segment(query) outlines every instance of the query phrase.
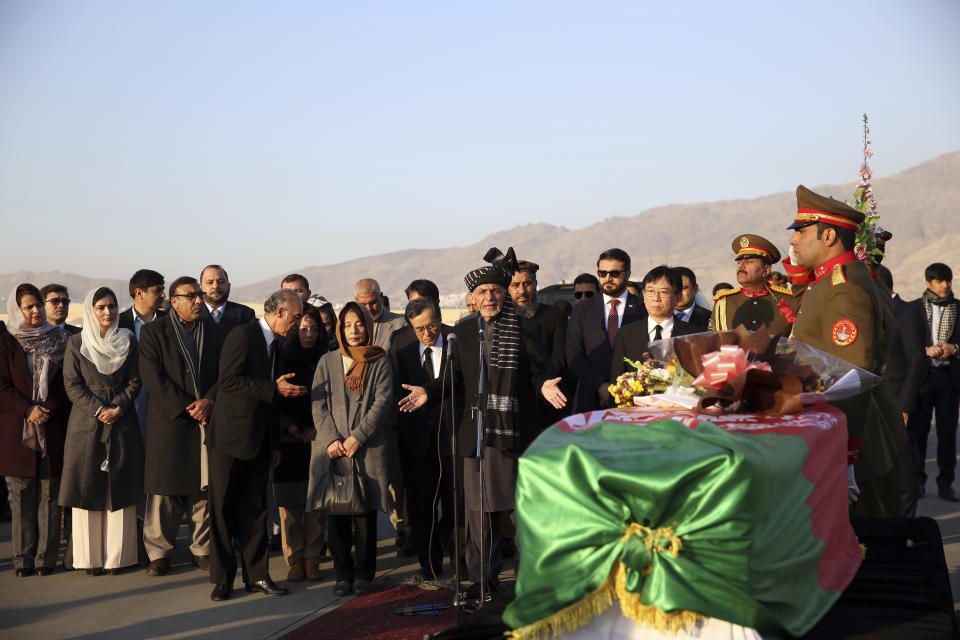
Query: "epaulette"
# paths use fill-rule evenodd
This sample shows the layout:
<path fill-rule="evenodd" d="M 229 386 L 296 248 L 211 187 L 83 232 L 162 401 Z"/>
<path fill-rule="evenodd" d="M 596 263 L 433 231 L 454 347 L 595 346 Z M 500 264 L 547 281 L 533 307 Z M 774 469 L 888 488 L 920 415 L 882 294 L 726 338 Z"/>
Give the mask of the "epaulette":
<path fill-rule="evenodd" d="M 777 285 L 768 285 L 770 290 L 784 295 L 793 296 L 793 293 L 791 289 Z"/>
<path fill-rule="evenodd" d="M 842 264 L 835 264 L 831 276 L 831 285 L 834 286 L 848 282 L 847 281 Z"/>
<path fill-rule="evenodd" d="M 729 289 L 724 289 L 717 292 L 714 296 L 714 301 L 716 301 L 733 294 L 739 293 L 742 289 L 739 287 Z"/>

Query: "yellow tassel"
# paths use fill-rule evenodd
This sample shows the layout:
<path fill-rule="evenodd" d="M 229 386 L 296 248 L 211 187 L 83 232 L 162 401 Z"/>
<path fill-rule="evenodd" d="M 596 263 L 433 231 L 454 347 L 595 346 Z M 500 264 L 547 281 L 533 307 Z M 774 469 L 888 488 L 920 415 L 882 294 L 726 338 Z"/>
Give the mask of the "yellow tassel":
<path fill-rule="evenodd" d="M 594 617 L 604 612 L 612 605 L 614 594 L 613 577 L 612 573 L 597 590 L 578 601 L 535 623 L 508 632 L 504 635 L 511 640 L 537 640 L 561 636 L 586 625 Z"/>
<path fill-rule="evenodd" d="M 626 587 L 627 567 L 617 560 L 608 577 L 600 587 L 582 599 L 541 620 L 506 633 L 506 637 L 512 640 L 538 640 L 561 636 L 584 626 L 594 617 L 607 610 L 615 597 L 620 601 L 621 612 L 637 624 L 674 634 L 695 624 L 705 616 L 686 610 L 664 613 L 655 605 L 644 605 L 641 601 L 640 594 L 631 592 Z M 682 547 L 682 541 L 674 533 L 674 527 L 664 527 L 653 529 L 632 521 L 628 526 L 620 543 L 625 543 L 634 535 L 638 536 L 652 552 L 667 552 L 676 558 Z M 653 568 L 652 562 L 640 572 L 644 576 L 649 575 Z"/>

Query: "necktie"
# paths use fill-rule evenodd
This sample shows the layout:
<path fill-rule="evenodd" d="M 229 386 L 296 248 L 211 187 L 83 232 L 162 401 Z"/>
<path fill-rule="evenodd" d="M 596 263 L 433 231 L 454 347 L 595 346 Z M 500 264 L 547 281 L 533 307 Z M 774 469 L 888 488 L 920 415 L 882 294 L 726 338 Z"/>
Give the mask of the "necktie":
<path fill-rule="evenodd" d="M 271 365 L 271 371 L 272 379 L 275 380 L 278 376 L 277 340 L 275 337 L 268 349 Z"/>
<path fill-rule="evenodd" d="M 428 347 L 424 349 L 423 359 L 423 367 L 426 379 L 429 381 L 435 378 L 432 356 L 432 349 Z"/>
<path fill-rule="evenodd" d="M 219 325 L 220 321 L 222 314 L 222 310 L 220 309 L 216 309 L 212 311 L 211 315 L 214 321 Z"/>
<path fill-rule="evenodd" d="M 620 301 L 619 299 L 610 299 L 610 310 L 608 316 L 607 327 L 608 339 L 611 347 L 614 347 L 616 335 L 618 328 L 618 316 L 616 308 Z"/>
<path fill-rule="evenodd" d="M 655 331 L 654 340 L 661 340 L 662 338 L 662 328 L 659 324 L 655 326 Z"/>

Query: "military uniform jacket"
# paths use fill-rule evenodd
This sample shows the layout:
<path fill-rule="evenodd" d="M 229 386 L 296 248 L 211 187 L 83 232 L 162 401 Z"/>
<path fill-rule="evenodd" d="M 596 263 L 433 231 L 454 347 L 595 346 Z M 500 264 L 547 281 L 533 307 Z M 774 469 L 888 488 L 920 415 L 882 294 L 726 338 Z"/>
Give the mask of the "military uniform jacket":
<path fill-rule="evenodd" d="M 714 306 L 709 328 L 716 331 L 732 330 L 741 325 L 751 331 L 755 331 L 765 325 L 769 333 L 788 337 L 792 327 L 786 315 L 795 316 L 799 303 L 788 288 L 771 285 L 758 292 L 750 291 L 739 288 L 720 290 L 714 298 Z M 782 309 L 785 304 L 788 310 Z"/>
<path fill-rule="evenodd" d="M 880 376 L 885 361 L 893 320 L 892 305 L 889 299 L 874 282 L 865 266 L 857 260 L 852 252 L 847 252 L 814 269 L 812 282 L 804 290 L 792 337 Z M 888 383 L 884 381 L 870 392 L 834 404 L 847 414 L 849 435 L 863 442 L 854 472 L 858 481 L 869 481 L 890 472 L 895 462 L 899 447 L 906 443 L 906 435 L 899 409 Z"/>

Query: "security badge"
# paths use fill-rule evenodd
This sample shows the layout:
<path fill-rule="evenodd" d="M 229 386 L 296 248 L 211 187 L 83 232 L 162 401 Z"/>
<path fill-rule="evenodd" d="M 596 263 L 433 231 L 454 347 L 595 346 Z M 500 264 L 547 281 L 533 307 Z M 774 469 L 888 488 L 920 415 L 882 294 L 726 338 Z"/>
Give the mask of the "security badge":
<path fill-rule="evenodd" d="M 832 325 L 831 336 L 834 343 L 838 346 L 843 347 L 851 345 L 857 339 L 858 331 L 856 324 L 852 320 L 846 319 L 839 319 Z"/>

